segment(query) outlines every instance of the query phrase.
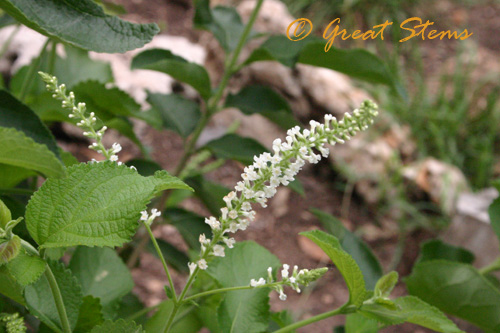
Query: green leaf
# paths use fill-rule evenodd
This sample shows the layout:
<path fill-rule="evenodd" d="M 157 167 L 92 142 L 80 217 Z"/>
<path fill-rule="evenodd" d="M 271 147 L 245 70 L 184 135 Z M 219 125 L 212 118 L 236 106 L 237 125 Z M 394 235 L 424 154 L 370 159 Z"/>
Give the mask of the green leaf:
<path fill-rule="evenodd" d="M 183 317 L 179 320 L 175 321 L 171 328 L 170 332 L 175 333 L 194 332 L 198 332 L 202 327 L 202 325 L 195 313 L 193 311 L 189 311 L 189 305 L 182 305 L 178 311 L 178 313 L 187 313 L 187 315 Z M 158 310 L 147 322 L 145 326 L 145 331 L 148 333 L 152 333 L 163 332 L 166 321 L 168 317 L 173 309 L 173 304 L 171 300 L 163 301 Z"/>
<path fill-rule="evenodd" d="M 3 142 L 0 146 L 0 163 L 16 166 L 37 171 L 48 177 L 57 178 L 65 176 L 66 172 L 62 163 L 53 152 L 50 151 L 46 145 L 39 144 L 21 132 L 11 128 L 6 128 L 0 127 L 0 142 Z"/>
<path fill-rule="evenodd" d="M 442 311 L 464 319 L 478 326 L 487 331 L 495 332 L 500 330 L 500 291 L 496 288 L 473 267 L 462 263 L 434 260 L 420 263 L 414 266 L 412 274 L 405 280 L 409 293 L 438 308 Z"/>
<path fill-rule="evenodd" d="M 453 333 L 465 333 L 457 328 L 455 324 L 449 319 L 438 309 L 413 296 L 406 296 L 393 300 L 397 307 L 394 311 L 385 306 L 377 304 L 364 304 L 360 311 L 363 315 L 381 322 L 387 325 L 397 325 L 404 322 L 408 322 L 428 328 L 438 332 Z"/>
<path fill-rule="evenodd" d="M 347 333 L 378 333 L 378 323 L 375 319 L 368 318 L 358 313 L 350 314 L 346 317 L 344 332 Z"/>
<path fill-rule="evenodd" d="M 114 322 L 107 320 L 102 324 L 95 327 L 89 332 L 93 333 L 141 333 L 145 332 L 141 326 L 132 321 L 128 322 L 122 319 L 120 319 Z"/>
<path fill-rule="evenodd" d="M 198 104 L 179 95 L 173 94 L 158 94 L 148 93 L 148 97 L 147 100 L 150 105 L 158 111 L 163 122 L 163 127 L 173 130 L 185 138 L 191 134 L 195 128 L 201 116 L 201 112 Z"/>
<path fill-rule="evenodd" d="M 22 250 L 17 257 L 8 264 L 7 267 L 10 273 L 21 286 L 26 286 L 36 282 L 45 271 L 46 267 L 46 264 L 44 260 L 37 256 L 32 256 L 27 254 L 25 250 Z"/>
<path fill-rule="evenodd" d="M 171 266 L 178 271 L 188 273 L 189 271 L 187 264 L 188 264 L 189 260 L 188 256 L 183 252 L 179 250 L 174 246 L 167 242 L 161 239 L 156 239 L 159 246 L 163 256 L 167 262 Z M 156 256 L 158 257 L 156 250 L 151 242 L 148 245 L 148 250 Z"/>
<path fill-rule="evenodd" d="M 5 164 L 0 164 L 0 188 L 5 188 L 3 189 L 15 187 L 17 185 L 22 181 L 37 174 L 34 171 L 19 167 L 9 165 Z"/>
<path fill-rule="evenodd" d="M 394 86 L 394 80 L 385 63 L 379 58 L 373 54 L 363 49 L 357 49 L 345 50 L 332 47 L 328 52 L 325 52 L 325 42 L 312 42 L 304 46 L 300 53 L 298 60 L 299 63 L 331 69 L 343 73 L 352 77 L 374 83 L 381 83 L 390 86 Z"/>
<path fill-rule="evenodd" d="M 493 202 L 489 207 L 488 212 L 490 218 L 490 222 L 492 227 L 500 243 L 500 198 L 496 198 Z"/>
<path fill-rule="evenodd" d="M 142 52 L 133 58 L 131 68 L 134 69 L 146 69 L 158 71 L 169 75 L 173 78 L 184 83 L 188 84 L 198 91 L 202 98 L 206 100 L 211 96 L 211 90 L 210 79 L 208 73 L 203 66 L 193 63 L 187 61 L 183 58 L 172 53 L 171 51 L 162 49 L 151 49 Z"/>
<path fill-rule="evenodd" d="M 18 236 L 14 235 L 11 240 L 0 240 L 0 266 L 8 263 L 12 260 L 16 258 L 18 256 L 21 249 L 21 240 Z"/>
<path fill-rule="evenodd" d="M 8 222 L 10 222 L 12 219 L 11 211 L 10 210 L 1 199 L 0 201 L 0 228 L 5 228 Z"/>
<path fill-rule="evenodd" d="M 208 0 L 197 0 L 195 3 L 195 9 L 194 24 L 197 29 L 203 29 L 211 32 L 226 52 L 230 52 L 235 49 L 245 28 L 238 13 L 235 8 L 229 7 L 218 6 L 212 9 L 210 8 Z M 255 33 L 251 33 L 247 40 L 252 38 L 257 35 Z"/>
<path fill-rule="evenodd" d="M 228 194 L 230 190 L 224 186 L 207 180 L 203 176 L 199 175 L 194 177 L 191 177 L 185 180 L 187 184 L 191 186 L 194 190 L 194 194 L 198 197 L 213 215 L 218 216 L 220 213 L 220 209 L 225 206 L 223 199 L 224 196 Z"/>
<path fill-rule="evenodd" d="M 279 126 L 286 129 L 299 125 L 298 121 L 294 117 L 291 109 L 287 101 L 279 94 L 269 87 L 263 86 L 247 86 L 241 90 L 236 94 L 229 94 L 226 100 L 225 107 L 233 107 L 237 108 L 247 115 L 256 114 L 261 114 L 277 124 Z"/>
<path fill-rule="evenodd" d="M 272 312 L 270 317 L 271 321 L 268 330 L 271 332 L 287 326 L 293 324 L 295 321 L 291 312 L 287 310 L 283 310 L 285 311 L 276 312 Z M 291 330 L 290 332 L 296 332 L 295 330 Z"/>
<path fill-rule="evenodd" d="M 48 179 L 32 197 L 27 207 L 26 214 L 26 224 L 31 236 L 43 248 L 83 245 L 90 246 L 119 246 L 130 240 L 137 227 L 140 216 L 140 212 L 146 208 L 146 204 L 159 192 L 166 189 L 190 189 L 185 183 L 163 171 L 158 172 L 152 177 L 142 177 L 136 171 L 113 162 L 79 164 L 68 168 L 68 177 L 63 179 Z"/>
<path fill-rule="evenodd" d="M 132 159 L 125 163 L 128 166 L 134 166 L 141 175 L 146 177 L 147 176 L 153 176 L 156 171 L 160 171 L 164 169 L 157 163 L 155 161 L 143 159 Z"/>
<path fill-rule="evenodd" d="M 362 272 L 367 289 L 372 290 L 379 279 L 382 277 L 383 273 L 380 263 L 377 258 L 373 253 L 369 246 L 353 233 L 348 230 L 343 226 L 342 222 L 333 216 L 323 211 L 314 208 L 310 210 L 320 221 L 327 232 L 335 236 L 340 242 L 341 247 L 355 260 Z"/>
<path fill-rule="evenodd" d="M 205 234 L 207 238 L 212 238 L 212 232 L 210 227 L 205 222 L 205 218 L 192 212 L 177 208 L 173 208 L 165 211 L 163 215 L 168 222 L 177 228 L 184 240 L 192 250 L 200 251 L 199 234 Z"/>
<path fill-rule="evenodd" d="M 118 318 L 125 319 L 137 313 L 145 308 L 145 306 L 134 293 L 129 293 L 123 297 L 116 312 Z M 147 318 L 146 314 L 135 318 L 134 321 L 139 324 L 144 324 Z"/>
<path fill-rule="evenodd" d="M 92 296 L 83 296 L 83 302 L 79 310 L 77 322 L 73 333 L 81 333 L 88 332 L 94 327 L 103 323 L 104 319 L 102 312 L 102 307 L 99 299 Z"/>
<path fill-rule="evenodd" d="M 79 246 L 72 257 L 69 267 L 82 286 L 82 291 L 85 296 L 90 295 L 99 299 L 105 314 L 111 313 L 120 301 L 122 297 L 129 293 L 134 287 L 134 282 L 130 273 L 127 267 L 113 249 L 107 248 L 92 248 Z"/>
<path fill-rule="evenodd" d="M 277 268 L 280 264 L 279 260 L 272 254 L 264 248 L 253 242 L 240 242 L 235 245 L 233 249 L 227 249 L 225 258 L 216 258 L 210 263 L 207 273 L 217 280 L 221 287 L 229 287 L 247 285 L 252 278 L 256 279 L 267 276 L 267 267 Z M 268 327 L 269 321 L 269 289 L 265 288 L 261 289 L 234 291 L 227 293 L 218 310 L 218 314 L 219 322 L 222 332 L 243 332 L 247 333 L 264 331 Z"/>
<path fill-rule="evenodd" d="M 0 126 L 2 127 L 13 128 L 24 133 L 28 137 L 32 139 L 36 142 L 44 145 L 59 158 L 60 158 L 58 147 L 54 137 L 47 127 L 42 122 L 38 116 L 28 107 L 22 103 L 13 96 L 4 90 L 0 90 L 0 99 L 2 102 L 0 105 Z"/>
<path fill-rule="evenodd" d="M 218 158 L 235 160 L 247 165 L 252 164 L 254 156 L 262 154 L 268 150 L 257 141 L 251 138 L 242 137 L 236 134 L 230 133 L 207 143 L 204 147 L 210 150 Z"/>
<path fill-rule="evenodd" d="M 392 271 L 387 274 L 381 277 L 377 282 L 374 291 L 374 295 L 375 297 L 379 297 L 388 298 L 398 281 L 399 277 L 398 273 L 396 271 Z"/>
<path fill-rule="evenodd" d="M 10 273 L 5 265 L 0 266 L 0 294 L 1 294 L 15 301 L 20 304 L 25 305 L 25 300 L 23 294 L 23 288 L 15 279 Z"/>
<path fill-rule="evenodd" d="M 106 14 L 101 7 L 91 0 L 67 0 L 63 2 L 56 0 L 5 0 L 0 3 L 0 7 L 17 20 L 27 26 L 49 37 L 55 38 L 88 50 L 106 53 L 121 53 L 141 47 L 150 41 L 159 31 L 157 24 L 134 24 Z"/>
<path fill-rule="evenodd" d="M 53 330 L 58 332 L 62 331 L 62 327 L 59 316 L 49 283 L 46 276 L 42 275 L 40 279 L 35 283 L 30 285 L 25 288 L 25 297 L 27 306 L 31 313 L 41 320 L 45 324 Z M 60 290 L 70 326 L 73 330 L 76 324 L 83 295 L 79 284 L 77 280 L 71 273 L 61 262 L 48 262 L 51 268 Z"/>
<path fill-rule="evenodd" d="M 314 231 L 302 232 L 300 234 L 310 239 L 324 251 L 330 258 L 342 275 L 348 287 L 350 295 L 349 303 L 359 307 L 367 297 L 367 293 L 365 289 L 365 284 L 361 270 L 354 259 L 346 252 L 342 248 L 337 238 L 318 230 L 312 230 Z"/>
<path fill-rule="evenodd" d="M 421 252 L 417 262 L 418 263 L 432 260 L 441 259 L 469 264 L 473 264 L 475 257 L 473 253 L 463 248 L 454 246 L 443 242 L 437 239 L 433 239 L 426 242 L 421 245 Z"/>

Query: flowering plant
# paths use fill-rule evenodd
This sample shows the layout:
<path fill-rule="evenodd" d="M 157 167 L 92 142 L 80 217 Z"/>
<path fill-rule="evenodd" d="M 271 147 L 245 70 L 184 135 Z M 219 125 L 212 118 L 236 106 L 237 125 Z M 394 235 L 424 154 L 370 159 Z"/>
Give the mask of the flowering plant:
<path fill-rule="evenodd" d="M 265 116 L 280 125 L 296 121 L 283 97 L 267 87 L 247 88 L 223 102 L 230 77 L 250 62 L 265 60 L 285 61 L 268 44 L 287 37 L 273 36 L 243 62 L 238 62 L 241 50 L 253 34 L 251 30 L 262 4 L 259 0 L 247 24 L 243 24 L 233 8 L 210 8 L 207 1 L 196 1 L 196 26 L 211 31 L 229 55 L 220 84 L 212 91 L 207 70 L 165 50 L 148 50 L 136 56 L 131 64 L 133 68 L 158 70 L 192 86 L 200 95 L 202 107 L 178 95 L 150 95 L 151 111 L 139 112 L 139 107 L 125 92 L 105 85 L 100 76 L 88 77 L 101 70 L 71 76 L 58 67 L 57 44 L 63 42 L 67 54 L 95 69 L 103 66 L 90 61 L 83 51 L 74 47 L 101 52 L 122 52 L 144 45 L 158 30 L 157 26 L 132 24 L 107 14 L 93 1 L 66 2 L 43 0 L 28 4 L 23 1 L 5 0 L 0 7 L 16 19 L 49 37 L 38 58 L 25 70 L 17 73 L 13 81 L 22 81 L 21 88 L 1 91 L 0 122 L 0 181 L 2 185 L 0 207 L 0 331 L 19 332 L 30 330 L 62 332 L 172 332 L 193 332 L 205 327 L 215 332 L 288 332 L 334 315 L 349 315 L 345 327 L 349 332 L 349 321 L 379 327 L 410 322 L 443 332 L 461 332 L 454 324 L 436 308 L 413 296 L 388 298 L 399 277 L 394 271 L 383 276 L 381 267 L 370 279 L 360 268 L 361 259 L 345 250 L 338 237 L 318 230 L 301 233 L 322 249 L 341 273 L 349 291 L 349 300 L 341 307 L 297 322 L 286 312 L 275 313 L 270 310 L 268 294 L 274 290 L 282 302 L 287 299 L 287 287 L 299 292 L 328 272 L 326 267 L 309 269 L 283 264 L 267 250 L 253 242 L 236 242 L 230 234 L 245 230 L 256 217 L 253 205 L 265 207 L 280 185 L 291 186 L 306 162 L 317 163 L 329 154 L 328 146 L 343 143 L 372 124 L 378 113 L 376 105 L 369 100 L 339 120 L 327 113 L 322 124 L 311 120 L 310 128 L 292 127 L 284 140 L 276 139 L 270 151 L 250 139 L 228 134 L 197 149 L 196 142 L 212 116 L 228 105 L 247 111 L 254 100 L 267 99 L 274 114 Z M 143 120 L 153 126 L 173 129 L 185 139 L 184 153 L 172 175 L 147 158 L 125 163 L 119 161 L 120 143 L 105 146 L 103 139 L 109 128 L 114 128 L 137 144 L 146 158 L 148 153 L 133 131 L 127 117 Z M 133 267 L 149 242 L 161 262 L 167 278 L 165 300 L 152 307 L 144 307 L 132 292 L 134 282 L 128 268 Z M 247 164 L 233 191 L 223 191 L 222 206 L 209 200 L 218 196 L 219 188 L 212 186 L 208 194 L 202 190 L 212 185 L 202 175 L 220 165 L 220 159 L 232 158 L 230 146 L 235 143 L 243 145 L 251 143 L 253 149 L 234 159 Z M 99 154 L 101 161 L 78 162 L 71 154 L 62 150 L 43 122 L 62 121 L 81 127 L 89 149 Z M 161 216 L 167 219 L 179 213 L 190 226 L 177 225 L 189 249 L 189 256 L 154 235 L 155 222 Z M 336 60 L 325 64 L 308 57 L 305 46 L 299 61 L 341 71 L 359 78 L 390 84 L 390 78 L 380 70 L 336 67 Z M 166 208 L 168 199 L 178 203 L 193 191 L 215 216 L 204 218 L 184 210 Z M 170 120 L 179 114 L 166 107 L 170 103 L 186 107 L 190 116 L 179 117 L 174 125 Z M 171 268 L 187 275 L 182 289 L 175 285 Z M 39 70 L 48 94 L 33 84 Z M 95 96 L 105 96 L 121 106 L 116 109 Z M 378 62 L 379 58 L 362 52 L 362 59 Z M 52 98 L 62 102 L 62 108 L 51 104 Z M 320 46 L 317 52 L 323 52 L 320 44 L 311 44 L 309 51 Z M 213 154 L 216 162 L 204 164 Z M 17 195 L 26 195 L 25 202 L 18 200 Z M 166 190 L 176 190 L 169 199 Z M 229 29 L 239 33 L 220 34 Z M 226 25 L 229 19 L 238 29 Z M 46 178 L 40 187 L 39 177 Z"/>

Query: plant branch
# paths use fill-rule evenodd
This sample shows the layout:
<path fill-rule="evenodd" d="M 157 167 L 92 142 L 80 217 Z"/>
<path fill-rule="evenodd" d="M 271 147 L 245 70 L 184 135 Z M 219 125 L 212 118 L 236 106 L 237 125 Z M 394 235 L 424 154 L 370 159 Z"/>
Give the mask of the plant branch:
<path fill-rule="evenodd" d="M 492 272 L 499 270 L 500 270 L 500 257 L 498 257 L 491 263 L 485 266 L 479 270 L 480 274 L 485 275 Z"/>
<path fill-rule="evenodd" d="M 339 308 L 332 311 L 323 313 L 306 319 L 284 327 L 280 329 L 273 332 L 274 333 L 280 333 L 289 332 L 301 327 L 306 326 L 310 324 L 336 315 L 352 313 L 356 311 L 355 307 L 346 304 Z"/>
<path fill-rule="evenodd" d="M 261 286 L 253 287 L 248 285 L 246 286 L 229 287 L 225 288 L 216 289 L 210 290 L 196 294 L 186 298 L 184 298 L 184 302 L 187 302 L 201 297 L 208 296 L 214 294 L 227 292 L 231 291 L 244 290 L 256 289 L 270 287 L 280 284 L 279 282 L 275 282 L 275 283 L 266 284 Z"/>
<path fill-rule="evenodd" d="M 62 297 L 62 295 L 54 275 L 49 265 L 47 263 L 46 266 L 45 275 L 47 279 L 54 299 L 59 316 L 62 326 L 63 332 L 67 333 L 71 333 L 71 329 Z"/>

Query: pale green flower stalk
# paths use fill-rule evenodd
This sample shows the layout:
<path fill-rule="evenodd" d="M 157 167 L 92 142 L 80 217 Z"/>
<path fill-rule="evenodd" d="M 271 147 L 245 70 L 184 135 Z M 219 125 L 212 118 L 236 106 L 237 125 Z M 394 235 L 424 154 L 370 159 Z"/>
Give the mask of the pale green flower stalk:
<path fill-rule="evenodd" d="M 114 143 L 111 148 L 106 149 L 102 142 L 102 138 L 107 128 L 105 125 L 98 129 L 97 123 L 97 119 L 94 113 L 92 111 L 87 117 L 85 103 L 80 103 L 76 104 L 74 93 L 71 91 L 67 93 L 65 84 L 58 85 L 58 80 L 56 77 L 40 71 L 39 73 L 46 85 L 47 90 L 52 93 L 52 97 L 62 101 L 62 107 L 70 111 L 69 118 L 74 118 L 78 121 L 76 125 L 80 127 L 84 130 L 83 135 L 96 141 L 90 145 L 89 148 L 96 151 L 108 160 L 116 162 L 121 166 L 122 162 L 118 162 L 118 157 L 116 154 L 121 151 L 122 148 L 120 144 Z"/>
<path fill-rule="evenodd" d="M 207 270 L 209 258 L 225 256 L 225 245 L 231 249 L 235 242 L 234 238 L 229 238 L 227 234 L 246 229 L 251 221 L 255 219 L 255 212 L 252 208 L 252 203 L 258 203 L 265 208 L 268 199 L 274 196 L 279 185 L 288 185 L 302 168 L 306 161 L 313 163 L 318 163 L 322 157 L 328 157 L 329 151 L 324 145 L 329 144 L 343 143 L 348 140 L 359 131 L 367 129 L 373 122 L 378 113 L 376 104 L 370 101 L 364 101 L 359 108 L 350 114 L 346 113 L 343 119 L 339 121 L 330 114 L 325 115 L 323 124 L 315 121 L 310 122 L 311 128 L 302 130 L 298 126 L 288 130 L 286 138 L 284 142 L 277 138 L 273 143 L 273 153 L 265 153 L 254 157 L 254 163 L 243 170 L 242 181 L 237 182 L 236 189 L 223 198 L 226 204 L 221 210 L 221 215 L 219 219 L 214 217 L 206 218 L 205 222 L 212 228 L 213 239 L 208 239 L 204 234 L 200 235 L 201 250 L 199 260 L 188 264 L 190 271 L 190 277 L 183 294 L 186 290 L 199 270 Z M 286 299 L 283 290 L 283 285 L 288 285 L 299 292 L 299 284 L 306 285 L 318 278 L 327 271 L 323 269 L 310 271 L 294 269 L 292 277 L 288 278 L 288 264 L 282 270 L 282 281 L 278 283 L 272 281 L 272 277 L 270 272 L 267 282 L 262 278 L 258 280 L 251 280 L 250 285 L 256 287 L 266 286 L 274 288 L 280 295 L 280 299 Z"/>

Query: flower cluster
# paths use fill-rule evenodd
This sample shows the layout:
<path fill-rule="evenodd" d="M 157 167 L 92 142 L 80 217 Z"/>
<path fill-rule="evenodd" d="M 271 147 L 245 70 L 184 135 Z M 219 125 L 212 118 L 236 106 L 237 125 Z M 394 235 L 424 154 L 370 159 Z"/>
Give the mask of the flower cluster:
<path fill-rule="evenodd" d="M 365 101 L 359 108 L 350 114 L 346 113 L 343 119 L 339 121 L 330 114 L 325 115 L 323 124 L 312 120 L 310 129 L 301 130 L 298 126 L 288 130 L 285 140 L 276 139 L 273 143 L 273 153 L 264 153 L 259 156 L 254 157 L 254 163 L 243 170 L 242 181 L 237 182 L 236 189 L 223 198 L 226 206 L 221 209 L 221 215 L 218 220 L 214 217 L 206 218 L 205 222 L 212 228 L 213 240 L 207 239 L 203 234 L 200 238 L 201 248 L 201 256 L 197 263 L 189 263 L 190 270 L 193 274 L 197 268 L 202 269 L 207 269 L 207 260 L 212 256 L 224 256 L 224 247 L 218 243 L 224 243 L 230 248 L 234 245 L 234 239 L 227 236 L 228 233 L 234 233 L 239 230 L 245 230 L 254 219 L 256 214 L 252 207 L 251 203 L 259 203 L 262 207 L 266 207 L 268 199 L 274 196 L 279 185 L 287 185 L 294 180 L 296 175 L 302 168 L 306 161 L 312 163 L 318 163 L 322 156 L 327 158 L 329 151 L 324 145 L 329 144 L 343 143 L 358 132 L 367 129 L 377 114 L 377 105 L 370 101 Z"/>
<path fill-rule="evenodd" d="M 281 271 L 281 276 L 282 280 L 275 282 L 272 273 L 272 267 L 268 267 L 268 276 L 266 281 L 262 276 L 259 280 L 251 279 L 250 286 L 256 288 L 266 286 L 270 287 L 278 293 L 280 300 L 285 301 L 287 296 L 284 292 L 283 286 L 288 286 L 295 290 L 297 293 L 301 293 L 300 285 L 307 286 L 318 279 L 327 272 L 328 268 L 322 268 L 310 270 L 306 269 L 298 270 L 298 266 L 294 266 L 291 276 L 289 274 L 289 270 L 290 266 L 287 264 L 283 264 L 283 268 Z"/>
<path fill-rule="evenodd" d="M 151 215 L 148 215 L 147 210 L 141 211 L 141 215 L 140 220 L 142 221 L 149 226 L 151 226 L 155 218 L 161 216 L 161 212 L 159 211 L 155 208 L 154 207 L 151 211 Z"/>
<path fill-rule="evenodd" d="M 65 84 L 58 85 L 58 81 L 56 77 L 42 72 L 38 72 L 46 84 L 47 90 L 53 94 L 52 97 L 62 101 L 62 107 L 70 111 L 69 118 L 73 118 L 77 121 L 76 125 L 80 127 L 84 130 L 83 135 L 96 141 L 90 145 L 89 148 L 96 151 L 104 156 L 108 160 L 118 162 L 119 165 L 123 164 L 118 161 L 117 153 L 119 153 L 122 149 L 121 145 L 115 142 L 110 149 L 106 149 L 102 142 L 102 138 L 107 128 L 106 126 L 102 126 L 99 130 L 97 124 L 97 119 L 94 112 L 90 112 L 89 116 L 86 115 L 86 107 L 85 103 L 80 103 L 76 104 L 74 92 L 70 91 L 68 94 Z"/>

